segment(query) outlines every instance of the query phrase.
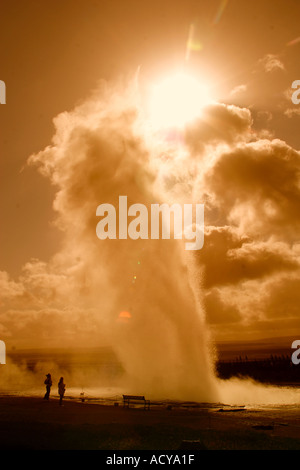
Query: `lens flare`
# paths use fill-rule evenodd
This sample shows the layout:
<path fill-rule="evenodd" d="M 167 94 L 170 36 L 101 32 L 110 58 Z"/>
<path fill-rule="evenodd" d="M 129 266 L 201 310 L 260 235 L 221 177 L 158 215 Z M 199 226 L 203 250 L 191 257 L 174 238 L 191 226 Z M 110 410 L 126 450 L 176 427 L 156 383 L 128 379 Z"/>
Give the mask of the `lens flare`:
<path fill-rule="evenodd" d="M 170 128 L 175 127 L 180 128 L 189 122 L 201 115 L 201 109 L 211 101 L 206 87 L 193 77 L 183 73 L 178 73 L 167 78 L 160 83 L 154 86 L 150 102 L 150 119 L 154 126 L 158 128 Z"/>
<path fill-rule="evenodd" d="M 190 26 L 189 30 L 189 34 L 186 46 L 186 54 L 185 58 L 187 62 L 189 61 L 191 52 L 198 52 L 202 50 L 204 46 L 202 42 L 197 37 L 197 30 L 196 26 L 193 22 Z"/>
<path fill-rule="evenodd" d="M 295 45 L 299 43 L 300 43 L 300 37 L 298 37 L 290 41 L 285 45 L 289 47 L 290 47 Z"/>
<path fill-rule="evenodd" d="M 221 0 L 217 11 L 214 19 L 213 24 L 215 24 L 215 25 L 219 23 L 224 12 L 227 6 L 228 2 L 228 0 Z"/>
<path fill-rule="evenodd" d="M 121 311 L 118 316 L 118 321 L 124 322 L 128 322 L 131 318 L 131 316 L 130 312 L 126 311 Z"/>

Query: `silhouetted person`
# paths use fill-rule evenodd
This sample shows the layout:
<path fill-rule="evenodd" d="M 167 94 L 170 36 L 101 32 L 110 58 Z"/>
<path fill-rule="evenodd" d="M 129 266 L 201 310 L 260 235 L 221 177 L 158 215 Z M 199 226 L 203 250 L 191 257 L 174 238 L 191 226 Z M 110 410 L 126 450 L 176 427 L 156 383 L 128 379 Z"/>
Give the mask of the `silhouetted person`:
<path fill-rule="evenodd" d="M 59 403 L 61 407 L 62 404 L 62 402 L 65 392 L 65 387 L 66 387 L 63 381 L 63 377 L 61 377 L 58 383 L 58 392 L 60 399 Z"/>
<path fill-rule="evenodd" d="M 47 377 L 45 381 L 44 382 L 45 386 L 46 384 L 46 392 L 44 398 L 45 400 L 49 400 L 50 392 L 52 384 L 51 374 L 47 374 L 46 377 Z"/>

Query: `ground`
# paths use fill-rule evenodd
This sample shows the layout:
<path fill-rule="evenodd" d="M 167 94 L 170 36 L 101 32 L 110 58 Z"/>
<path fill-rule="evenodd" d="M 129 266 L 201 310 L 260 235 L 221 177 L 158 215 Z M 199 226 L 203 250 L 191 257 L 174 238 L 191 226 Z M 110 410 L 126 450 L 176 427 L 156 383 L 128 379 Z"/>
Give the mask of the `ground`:
<path fill-rule="evenodd" d="M 296 407 L 280 407 L 269 410 L 260 409 L 240 410 L 225 408 L 221 411 L 217 406 L 212 407 L 204 405 L 200 407 L 155 406 L 149 411 L 138 408 L 124 408 L 120 403 L 119 406 L 77 402 L 70 400 L 65 400 L 63 408 L 59 406 L 58 400 L 54 398 L 48 402 L 40 398 L 10 397 L 2 396 L 0 400 L 0 449 L 5 450 L 15 449 L 54 450 L 67 449 L 138 450 L 177 450 L 183 447 L 189 451 L 197 448 L 210 450 L 235 449 L 300 449 L 300 413 Z"/>

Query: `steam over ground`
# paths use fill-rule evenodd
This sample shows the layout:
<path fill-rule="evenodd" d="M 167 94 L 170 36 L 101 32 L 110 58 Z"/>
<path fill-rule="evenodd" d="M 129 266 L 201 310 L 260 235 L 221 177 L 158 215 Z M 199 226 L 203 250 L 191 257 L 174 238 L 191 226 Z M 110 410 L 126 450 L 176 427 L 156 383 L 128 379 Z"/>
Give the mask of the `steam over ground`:
<path fill-rule="evenodd" d="M 147 119 L 137 85 L 135 81 L 127 86 L 101 84 L 95 93 L 72 111 L 62 113 L 54 119 L 55 133 L 51 145 L 28 160 L 37 166 L 56 188 L 54 207 L 58 217 L 55 222 L 63 234 L 60 250 L 49 262 L 30 260 L 24 267 L 22 277 L 13 281 L 6 272 L 1 272 L 1 289 L 4 294 L 1 306 L 0 329 L 2 339 L 12 339 L 27 347 L 79 347 L 112 345 L 125 370 L 124 380 L 128 389 L 154 397 L 180 398 L 203 401 L 230 401 L 253 400 L 254 395 L 268 401 L 295 400 L 286 394 L 275 399 L 275 390 L 233 381 L 223 384 L 215 378 L 213 371 L 214 359 L 212 331 L 237 333 L 248 324 L 250 328 L 268 323 L 274 329 L 281 322 L 293 327 L 299 295 L 299 212 L 300 196 L 299 173 L 299 153 L 284 142 L 255 132 L 250 110 L 215 102 L 203 109 L 199 118 L 188 125 L 184 133 L 174 132 L 165 133 L 154 131 Z M 119 195 L 127 195 L 129 204 L 140 203 L 149 207 L 154 203 L 205 203 L 205 233 L 204 248 L 197 252 L 186 252 L 181 240 L 99 240 L 96 235 L 96 207 L 102 203 L 110 203 L 117 207 Z M 254 390 L 261 390 L 262 395 L 255 395 Z"/>

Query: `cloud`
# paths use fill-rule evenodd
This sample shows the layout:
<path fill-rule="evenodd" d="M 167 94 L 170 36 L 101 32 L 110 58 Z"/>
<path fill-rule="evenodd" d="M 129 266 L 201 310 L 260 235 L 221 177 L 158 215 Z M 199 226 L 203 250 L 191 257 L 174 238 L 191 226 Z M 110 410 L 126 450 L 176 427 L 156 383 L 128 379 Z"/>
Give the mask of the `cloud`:
<path fill-rule="evenodd" d="M 11 280 L 8 273 L 4 271 L 0 271 L 0 281 L 1 297 L 1 301 L 8 300 L 17 297 L 22 296 L 24 292 L 24 288 L 22 284 Z"/>
<path fill-rule="evenodd" d="M 250 137 L 250 131 L 252 123 L 251 112 L 246 108 L 242 108 L 232 105 L 227 105 L 220 103 L 214 103 L 204 109 L 201 117 L 187 127 L 185 138 L 186 143 L 193 153 L 202 152 L 204 145 L 216 145 L 220 143 L 229 145 L 242 140 L 248 140 Z"/>
<path fill-rule="evenodd" d="M 205 190 L 209 192 L 216 206 L 228 224 L 239 228 L 242 233 L 246 233 L 250 236 L 263 237 L 277 236 L 282 240 L 298 240 L 299 222 L 297 215 L 300 201 L 299 178 L 300 161 L 298 152 L 282 141 L 276 139 L 271 141 L 265 140 L 241 144 L 222 154 L 214 166 L 210 169 L 205 178 L 206 184 Z"/>
<path fill-rule="evenodd" d="M 281 330 L 277 318 L 279 311 L 288 332 L 292 331 L 292 326 L 297 320 L 296 308 L 289 308 L 288 318 L 285 312 L 287 291 L 292 304 L 297 305 L 297 284 L 299 280 L 299 219 L 297 215 L 300 199 L 299 169 L 300 162 L 299 153 L 284 142 L 279 140 L 260 139 L 253 142 L 238 143 L 227 150 L 220 152 L 212 167 L 208 169 L 202 179 L 201 191 L 210 203 L 206 212 L 207 229 L 204 248 L 198 256 L 204 264 L 204 285 L 209 301 L 208 319 L 213 325 L 224 322 L 224 315 L 230 319 L 231 335 L 236 335 L 247 328 L 248 332 L 268 336 L 272 329 L 273 335 L 280 334 Z M 286 281 L 279 289 L 279 281 L 293 279 L 290 289 L 285 289 Z M 225 330 L 218 329 L 219 334 L 223 335 Z M 276 304 L 271 300 L 277 297 Z"/>
<path fill-rule="evenodd" d="M 246 92 L 248 87 L 247 84 L 240 84 L 242 85 L 238 85 L 231 90 L 230 92 L 230 96 L 233 97 L 237 96 L 238 95 L 242 94 Z"/>
<path fill-rule="evenodd" d="M 275 71 L 280 70 L 284 71 L 285 67 L 283 63 L 280 59 L 278 55 L 272 54 L 266 54 L 263 58 L 258 61 L 259 65 L 263 67 L 264 71 L 268 73 L 271 73 Z"/>
<path fill-rule="evenodd" d="M 198 256 L 200 261 L 205 264 L 204 285 L 207 289 L 217 286 L 234 284 L 251 279 L 258 279 L 270 276 L 272 273 L 285 272 L 292 272 L 299 269 L 299 245 L 291 245 L 270 239 L 267 241 L 254 240 L 246 237 L 246 235 L 241 236 L 238 231 L 230 227 L 210 227 L 206 230 L 204 248 Z"/>
<path fill-rule="evenodd" d="M 207 320 L 211 326 L 215 326 L 213 325 L 221 326 L 221 328 L 225 328 L 229 329 L 234 324 L 238 323 L 242 320 L 242 316 L 237 307 L 229 302 L 222 300 L 221 295 L 221 291 L 215 287 L 205 292 L 204 303 L 205 307 L 207 316 Z"/>
<path fill-rule="evenodd" d="M 300 114 L 300 108 L 289 108 L 284 111 L 284 115 L 288 117 L 288 118 L 292 118 L 294 116 L 299 116 Z"/>

